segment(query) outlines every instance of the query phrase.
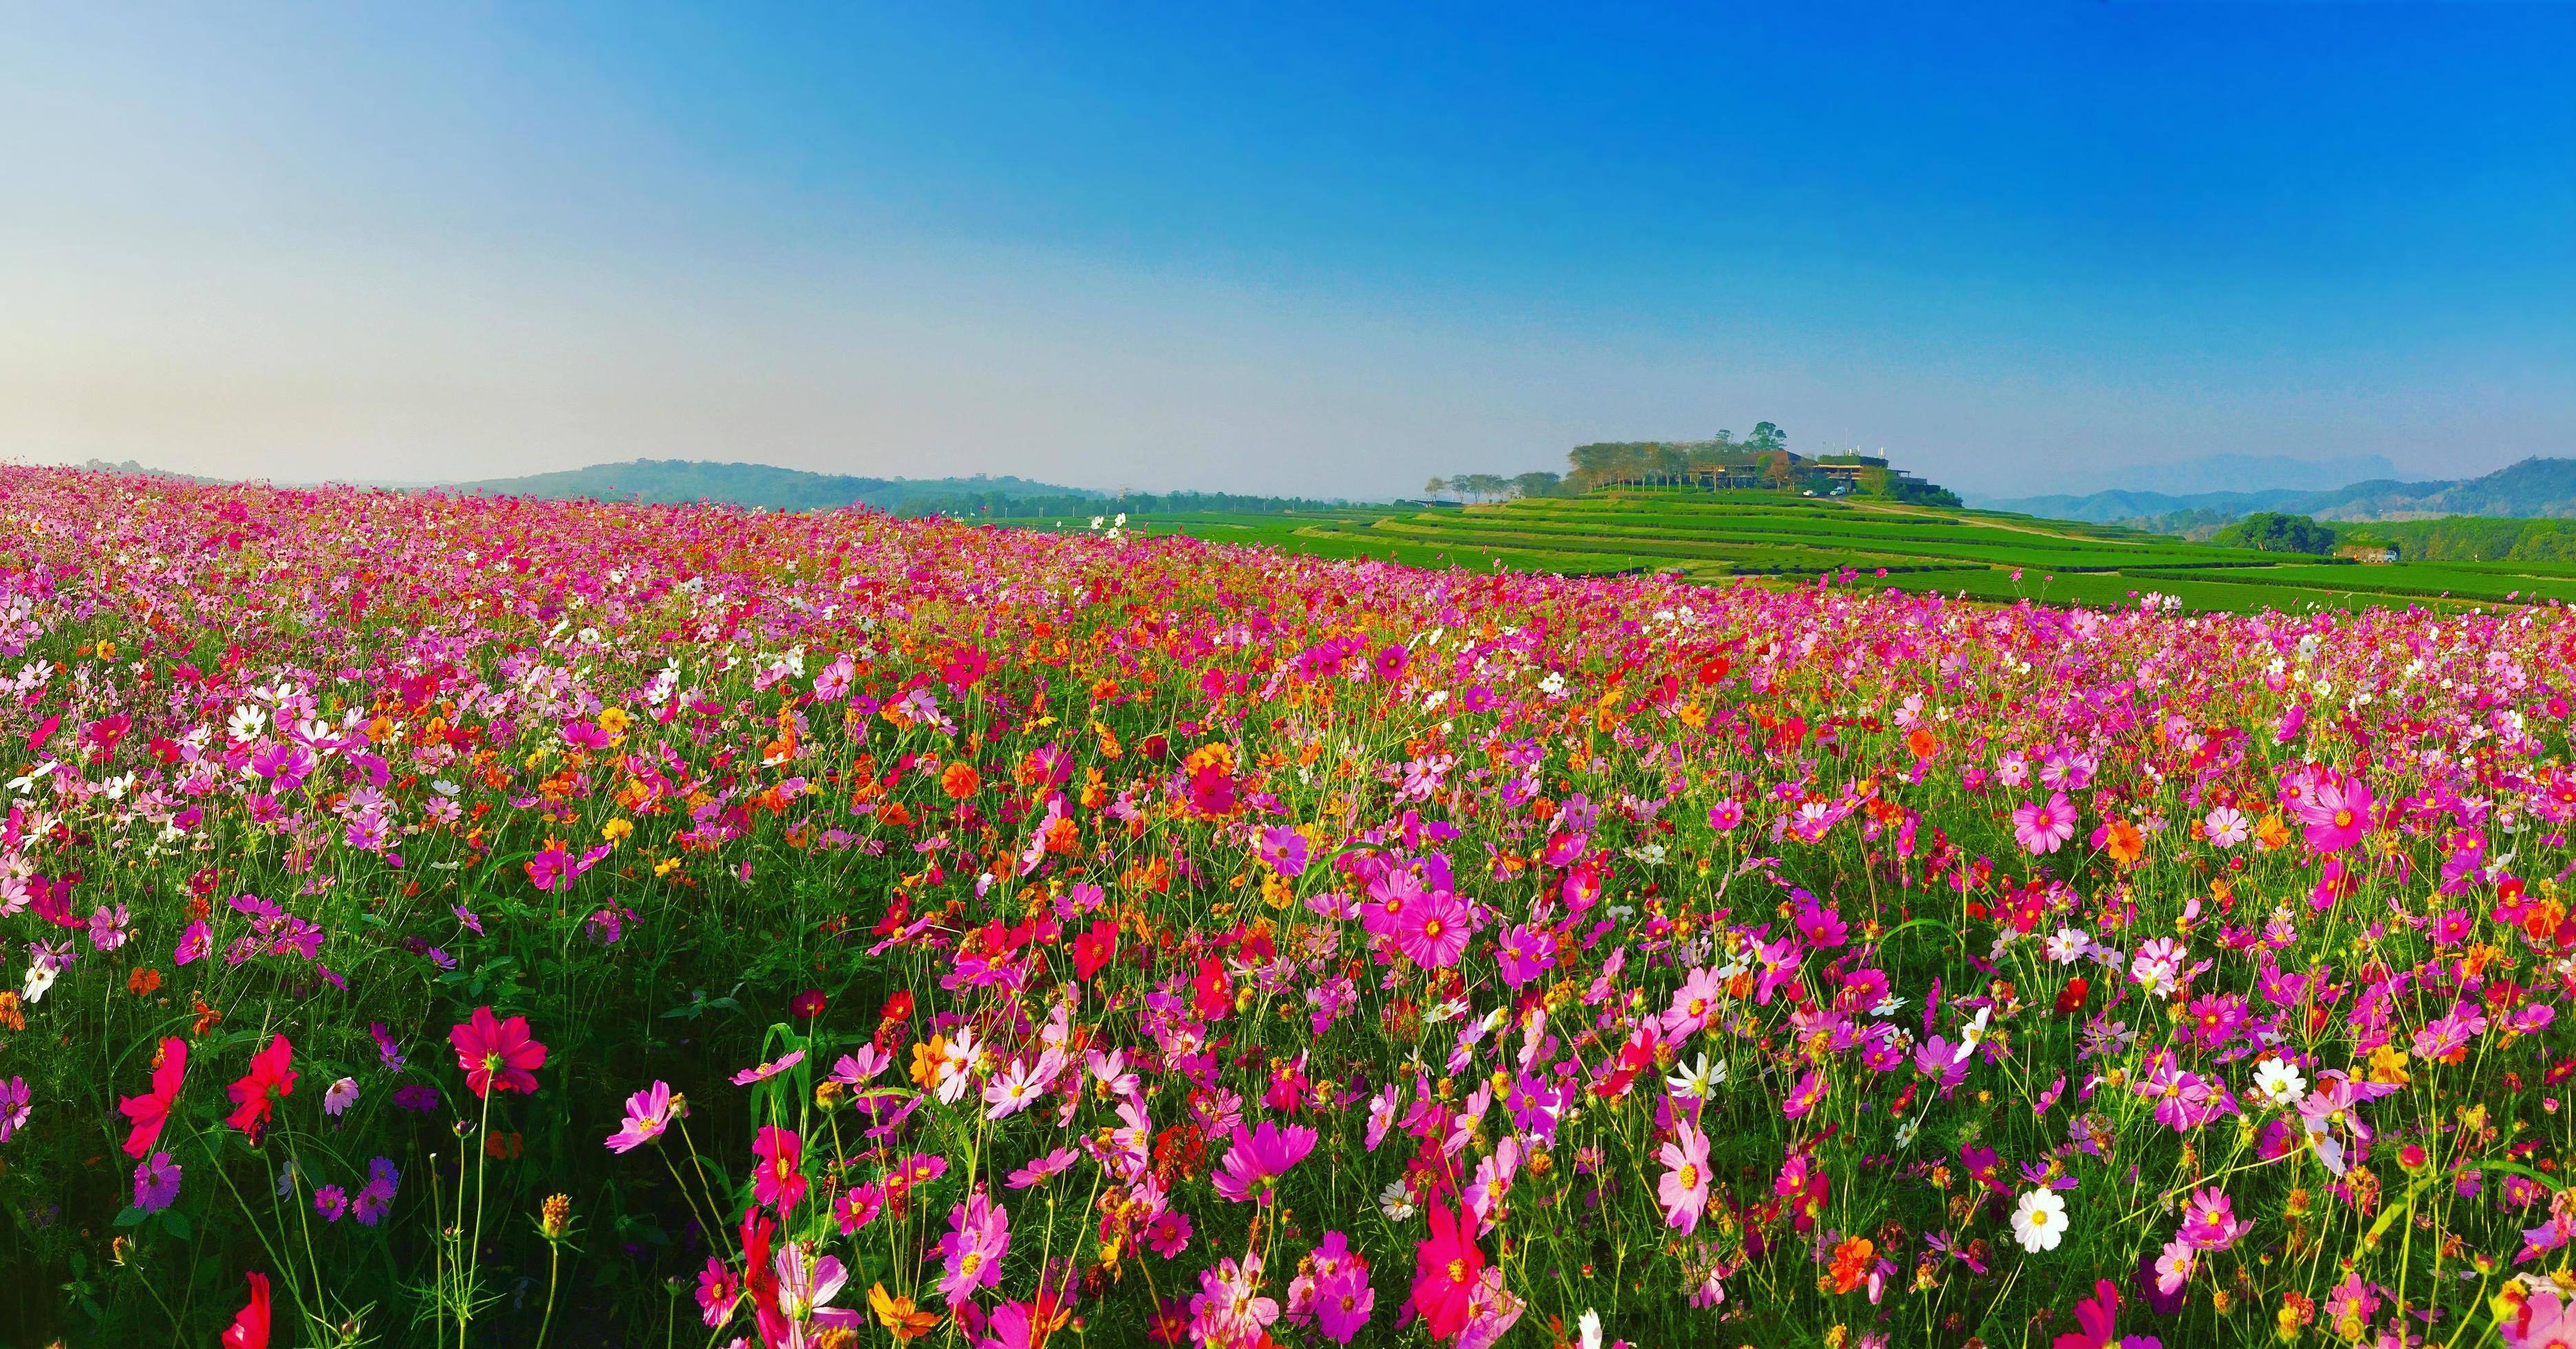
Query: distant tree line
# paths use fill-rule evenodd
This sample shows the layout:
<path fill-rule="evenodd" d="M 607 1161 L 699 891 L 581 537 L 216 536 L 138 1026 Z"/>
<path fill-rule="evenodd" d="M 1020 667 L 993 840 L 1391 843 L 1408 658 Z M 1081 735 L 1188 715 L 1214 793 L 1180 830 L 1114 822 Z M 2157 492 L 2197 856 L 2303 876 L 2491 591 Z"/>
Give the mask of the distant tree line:
<path fill-rule="evenodd" d="M 1717 481 L 1718 485 L 1852 494 L 1914 504 L 1958 507 L 1963 503 L 1951 492 L 1859 456 L 1802 457 L 1788 450 L 1788 433 L 1776 423 L 1761 421 L 1740 440 L 1728 429 L 1702 441 L 1599 442 L 1577 446 L 1569 452 L 1567 473 L 1526 473 L 1508 477 L 1478 473 L 1430 479 L 1425 491 L 1475 501 L 1577 494 L 1620 483 L 1687 485 Z M 1843 475 L 1827 474 L 1817 466 L 1830 463 L 1844 465 Z"/>
<path fill-rule="evenodd" d="M 906 498 L 894 504 L 890 512 L 900 516 L 940 515 L 965 519 L 1084 519 L 1101 514 L 1162 515 L 1204 513 L 1283 513 L 1347 509 L 1347 501 L 1221 493 L 1179 492 L 1114 495 L 1034 495 L 1007 493 L 939 493 Z"/>
<path fill-rule="evenodd" d="M 1446 478 L 1433 477 L 1426 482 L 1425 492 L 1434 497 L 1451 494 L 1478 501 L 1498 500 L 1519 497 L 1546 497 L 1564 494 L 1563 481 L 1558 473 L 1534 471 L 1506 477 L 1489 474 L 1464 474 Z"/>

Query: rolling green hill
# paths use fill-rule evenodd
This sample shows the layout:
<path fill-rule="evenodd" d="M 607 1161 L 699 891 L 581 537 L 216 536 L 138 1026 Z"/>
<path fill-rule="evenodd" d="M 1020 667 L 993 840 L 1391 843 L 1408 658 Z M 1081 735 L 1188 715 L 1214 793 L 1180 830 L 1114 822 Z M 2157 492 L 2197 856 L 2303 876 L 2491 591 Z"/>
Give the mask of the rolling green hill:
<path fill-rule="evenodd" d="M 1336 512 L 1131 516 L 1131 530 L 1273 546 L 1327 556 L 1369 555 L 1408 563 L 1588 574 L 1657 570 L 1702 583 L 1809 584 L 1828 574 L 1841 584 L 1948 593 L 1978 600 L 2130 606 L 2160 595 L 2187 609 L 2231 611 L 2424 605 L 2442 607 L 2552 600 L 2576 603 L 2576 562 L 2439 562 L 2368 565 L 2332 558 L 2193 543 L 2134 529 L 2013 514 L 1751 491 L 1625 489 L 1461 508 L 1341 510 Z"/>

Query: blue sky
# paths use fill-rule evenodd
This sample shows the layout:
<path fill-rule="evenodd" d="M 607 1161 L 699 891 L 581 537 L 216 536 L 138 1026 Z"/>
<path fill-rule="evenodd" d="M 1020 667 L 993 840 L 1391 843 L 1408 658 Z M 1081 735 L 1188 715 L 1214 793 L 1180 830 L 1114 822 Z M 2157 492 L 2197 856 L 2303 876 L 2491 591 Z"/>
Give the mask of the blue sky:
<path fill-rule="evenodd" d="M 1399 494 L 1433 473 L 1551 467 L 1579 440 L 1694 437 L 1774 419 L 1804 448 L 1875 447 L 1961 488 L 2014 494 L 2116 477 L 2123 464 L 2219 453 L 2387 456 L 2410 475 L 2451 476 L 2576 447 L 2576 4 L 2080 3 L 1649 8 L 1216 6 L 601 7 L 21 9 L 0 18 L 0 452 L 284 477 L 459 478 L 641 456 L 735 458 L 859 473 L 1014 472 L 1088 486 Z"/>

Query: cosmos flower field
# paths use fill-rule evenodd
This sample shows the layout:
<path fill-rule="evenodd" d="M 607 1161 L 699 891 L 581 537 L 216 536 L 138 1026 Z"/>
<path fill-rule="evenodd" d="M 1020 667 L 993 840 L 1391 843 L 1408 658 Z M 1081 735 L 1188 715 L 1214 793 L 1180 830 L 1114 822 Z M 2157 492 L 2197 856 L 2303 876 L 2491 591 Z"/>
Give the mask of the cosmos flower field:
<path fill-rule="evenodd" d="M 1427 571 L 1161 538 L 1014 532 L 880 517 L 253 488 L 21 467 L 0 471 L 1 771 L 0 1344 L 1321 1345 L 2549 1344 L 2575 1338 L 2569 1032 L 2576 621 L 2557 608 L 2212 616 L 1988 605 L 1849 589 Z"/>

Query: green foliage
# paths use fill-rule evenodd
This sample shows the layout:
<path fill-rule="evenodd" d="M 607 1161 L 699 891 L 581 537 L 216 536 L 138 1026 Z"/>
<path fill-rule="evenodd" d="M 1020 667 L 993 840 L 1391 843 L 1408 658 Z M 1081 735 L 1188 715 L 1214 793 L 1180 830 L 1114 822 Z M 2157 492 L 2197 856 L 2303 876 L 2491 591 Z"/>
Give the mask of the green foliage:
<path fill-rule="evenodd" d="M 2225 546 L 2245 547 L 2267 552 L 2289 552 L 2321 555 L 2331 553 L 2336 545 L 2336 536 L 2333 530 L 2307 517 L 2273 512 L 2263 512 L 2248 516 L 2218 533 L 2212 541 Z"/>

